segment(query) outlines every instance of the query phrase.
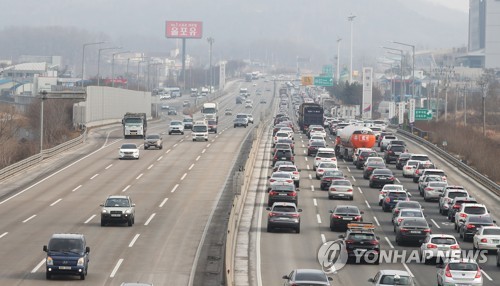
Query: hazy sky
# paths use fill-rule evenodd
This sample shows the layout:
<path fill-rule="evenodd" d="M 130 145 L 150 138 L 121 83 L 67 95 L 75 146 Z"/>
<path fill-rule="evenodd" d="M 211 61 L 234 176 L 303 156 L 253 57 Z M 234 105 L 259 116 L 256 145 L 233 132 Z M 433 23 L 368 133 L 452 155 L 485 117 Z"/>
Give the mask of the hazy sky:
<path fill-rule="evenodd" d="M 464 12 L 468 12 L 469 4 L 469 0 L 424 0 L 431 3 L 438 4 L 454 9 Z"/>

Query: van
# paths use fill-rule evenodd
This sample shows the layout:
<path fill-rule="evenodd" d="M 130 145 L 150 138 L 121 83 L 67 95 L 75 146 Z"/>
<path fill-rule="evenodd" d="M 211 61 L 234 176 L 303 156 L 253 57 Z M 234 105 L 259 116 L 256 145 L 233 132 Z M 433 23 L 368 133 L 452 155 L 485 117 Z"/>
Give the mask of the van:
<path fill-rule="evenodd" d="M 89 259 L 90 248 L 86 245 L 86 241 L 83 234 L 53 234 L 49 241 L 48 245 L 43 245 L 43 251 L 47 253 L 46 262 L 46 280 L 52 279 L 52 275 L 60 274 L 61 275 L 79 275 L 81 280 L 85 280 L 87 274 Z"/>
<path fill-rule="evenodd" d="M 196 121 L 192 128 L 192 141 L 196 141 L 201 140 L 208 141 L 208 125 L 203 121 Z"/>

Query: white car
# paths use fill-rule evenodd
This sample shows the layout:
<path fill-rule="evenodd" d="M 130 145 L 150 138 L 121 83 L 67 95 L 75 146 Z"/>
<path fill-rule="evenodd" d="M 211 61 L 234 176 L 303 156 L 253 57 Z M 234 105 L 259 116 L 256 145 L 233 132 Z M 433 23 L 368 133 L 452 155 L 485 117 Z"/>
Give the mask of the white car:
<path fill-rule="evenodd" d="M 137 145 L 133 143 L 125 143 L 123 144 L 122 144 L 119 150 L 119 159 L 129 159 L 127 158 L 134 159 L 139 159 L 139 149 Z"/>
<path fill-rule="evenodd" d="M 353 187 L 350 181 L 348 180 L 333 180 L 328 190 L 328 197 L 329 199 L 338 198 L 346 198 L 350 200 L 353 200 Z"/>
<path fill-rule="evenodd" d="M 393 190 L 395 190 L 406 191 L 403 185 L 390 184 L 386 184 L 381 190 L 379 193 L 379 198 L 378 196 L 379 202 L 379 206 L 381 206 L 384 198 L 388 191 Z"/>
<path fill-rule="evenodd" d="M 280 165 L 277 170 L 277 172 L 286 172 L 290 173 L 294 181 L 295 186 L 298 187 L 299 187 L 300 177 L 300 171 L 295 165 L 285 164 L 284 165 Z"/>
<path fill-rule="evenodd" d="M 289 133 L 289 136 L 292 137 L 293 137 L 294 132 L 292 128 L 288 127 L 281 127 L 278 132 L 285 132 Z"/>
<path fill-rule="evenodd" d="M 277 143 L 279 139 L 286 138 L 292 139 L 293 137 L 288 132 L 282 131 L 278 131 L 273 138 L 273 148 L 276 143 Z"/>
<path fill-rule="evenodd" d="M 320 135 L 313 135 L 309 140 L 309 144 L 315 141 L 321 141 L 325 142 L 326 145 L 326 143 L 325 138 Z"/>
<path fill-rule="evenodd" d="M 337 162 L 321 162 L 316 169 L 316 179 L 321 179 L 321 178 L 326 171 L 331 171 L 338 170 Z"/>
<path fill-rule="evenodd" d="M 437 267 L 439 268 L 437 274 L 437 285 L 476 285 L 478 286 L 483 285 L 483 276 L 481 272 L 481 269 L 475 260 L 467 258 L 462 258 L 460 259 L 451 259 L 443 264 L 438 264 Z"/>
<path fill-rule="evenodd" d="M 398 138 L 396 136 L 392 135 L 386 135 L 382 140 L 380 143 L 380 150 L 381 152 L 384 151 L 392 140 L 398 140 Z"/>
<path fill-rule="evenodd" d="M 170 135 L 174 133 L 180 134 L 183 135 L 184 133 L 184 124 L 182 121 L 178 120 L 172 120 L 169 125 L 169 127 L 168 134 Z"/>
<path fill-rule="evenodd" d="M 424 260 L 425 264 L 428 264 L 432 259 L 436 259 L 436 262 L 443 262 L 447 258 L 454 257 L 456 258 L 460 257 L 461 249 L 459 244 L 456 239 L 453 235 L 443 234 L 429 234 L 422 243 L 420 247 L 420 253 Z"/>
<path fill-rule="evenodd" d="M 404 177 L 413 177 L 413 174 L 416 167 L 419 162 L 420 161 L 414 160 L 408 160 L 405 165 L 404 165 L 402 170 L 403 176 Z"/>
<path fill-rule="evenodd" d="M 484 226 L 479 228 L 473 237 L 473 246 L 474 250 L 478 249 L 479 250 L 496 250 L 498 245 L 500 245 L 500 226 Z"/>
<path fill-rule="evenodd" d="M 468 215 L 489 215 L 489 212 L 484 204 L 468 203 L 463 203 L 460 207 L 460 208 L 455 214 L 455 220 L 454 222 L 455 226 L 455 230 L 458 232 L 461 226 L 465 221 Z"/>
<path fill-rule="evenodd" d="M 321 162 L 337 162 L 337 159 L 335 155 L 335 150 L 332 148 L 319 148 L 313 163 L 313 169 L 315 172 L 318 166 Z"/>
<path fill-rule="evenodd" d="M 325 130 L 323 129 L 321 130 L 312 130 L 310 133 L 311 138 L 313 136 L 322 136 L 325 140 L 327 135 Z"/>
<path fill-rule="evenodd" d="M 271 176 L 269 178 L 269 184 L 275 183 L 278 182 L 290 183 L 294 183 L 294 181 L 291 173 L 289 172 L 282 172 L 276 171 L 278 172 L 273 172 Z"/>

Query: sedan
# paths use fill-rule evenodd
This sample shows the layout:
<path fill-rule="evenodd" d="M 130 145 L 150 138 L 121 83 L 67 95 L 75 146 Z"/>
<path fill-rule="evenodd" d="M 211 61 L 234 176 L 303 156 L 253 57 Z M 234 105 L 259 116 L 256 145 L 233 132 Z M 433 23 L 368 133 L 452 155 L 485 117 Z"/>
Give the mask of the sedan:
<path fill-rule="evenodd" d="M 379 193 L 379 198 L 378 196 L 379 202 L 379 206 L 382 206 L 382 203 L 389 190 L 403 191 L 407 191 L 406 190 L 403 185 L 397 185 L 391 184 L 389 185 L 384 185 L 380 192 Z"/>
<path fill-rule="evenodd" d="M 391 170 L 389 169 L 375 169 L 372 173 L 369 180 L 369 186 L 372 188 L 378 186 L 383 186 L 386 184 L 394 184 L 395 178 Z"/>
<path fill-rule="evenodd" d="M 399 245 L 410 242 L 416 242 L 420 243 L 424 239 L 425 239 L 427 235 L 431 234 L 431 229 L 425 218 L 404 218 L 396 227 L 396 244 Z"/>
<path fill-rule="evenodd" d="M 393 219 L 392 222 L 394 225 L 394 232 L 396 232 L 396 226 L 398 226 L 401 222 L 403 220 L 407 218 L 424 218 L 424 216 L 423 212 L 421 208 L 409 209 L 411 208 L 402 208 L 398 213 Z"/>
<path fill-rule="evenodd" d="M 272 175 L 268 177 L 269 179 L 269 183 L 271 184 L 276 182 L 280 182 L 293 184 L 294 182 L 293 178 L 290 172 L 281 172 L 277 171 L 277 172 L 272 173 Z"/>
<path fill-rule="evenodd" d="M 119 159 L 139 159 L 139 149 L 137 145 L 133 143 L 126 143 L 122 144 L 119 150 Z"/>
<path fill-rule="evenodd" d="M 441 194 L 443 194 L 445 187 L 448 185 L 447 182 L 429 182 L 427 186 L 424 188 L 423 192 L 424 200 L 427 201 L 434 200 L 438 201 L 440 198 Z"/>
<path fill-rule="evenodd" d="M 464 258 L 460 259 L 454 259 L 447 262 L 443 264 L 439 264 L 435 267 L 439 268 L 437 275 L 437 284 L 440 285 L 483 285 L 483 279 L 480 267 L 473 259 Z"/>
<path fill-rule="evenodd" d="M 363 212 L 359 210 L 358 206 L 348 205 L 338 205 L 334 210 L 330 210 L 330 231 L 334 231 L 338 229 L 346 229 L 348 224 L 354 222 L 362 222 L 363 220 L 362 216 Z"/>
<path fill-rule="evenodd" d="M 464 222 L 461 225 L 459 229 L 459 234 L 460 238 L 463 238 L 463 241 L 473 240 L 473 237 L 478 230 L 483 227 L 496 226 L 496 221 L 492 219 L 490 215 L 468 215 Z"/>
<path fill-rule="evenodd" d="M 327 276 L 322 270 L 310 269 L 296 269 L 289 274 L 281 277 L 286 280 L 284 286 L 301 285 L 327 286 L 331 285 L 329 281 L 333 280 L 332 278 Z"/>
<path fill-rule="evenodd" d="M 323 140 L 314 140 L 308 144 L 307 156 L 315 156 L 319 148 L 324 148 L 327 146 L 325 141 Z"/>
<path fill-rule="evenodd" d="M 460 257 L 461 249 L 459 244 L 456 239 L 453 235 L 443 234 L 430 234 L 422 241 L 422 245 L 420 247 L 420 252 L 421 256 L 424 260 L 424 264 L 428 264 L 431 260 L 435 259 L 437 263 L 444 262 L 445 258 L 456 257 Z"/>
<path fill-rule="evenodd" d="M 233 122 L 234 128 L 239 127 L 245 127 L 245 129 L 248 125 L 248 119 L 244 118 L 235 118 Z"/>
<path fill-rule="evenodd" d="M 394 223 L 396 217 L 398 217 L 401 210 L 408 209 L 419 209 L 423 211 L 423 209 L 419 202 L 417 201 L 399 201 L 395 206 L 392 211 L 392 223 Z"/>
<path fill-rule="evenodd" d="M 401 153 L 396 161 L 396 167 L 398 170 L 402 170 L 403 168 L 403 167 L 409 159 L 411 155 L 410 153 Z"/>
<path fill-rule="evenodd" d="M 331 184 L 333 180 L 341 180 L 345 179 L 345 177 L 341 170 L 334 170 L 332 171 L 325 171 L 322 177 L 321 176 L 320 189 L 323 190 L 327 190 Z"/>
<path fill-rule="evenodd" d="M 496 250 L 498 245 L 500 245 L 500 226 L 484 226 L 477 231 L 473 237 L 473 246 L 474 250 L 478 249 L 479 250 Z"/>
<path fill-rule="evenodd" d="M 348 180 L 342 179 L 344 180 L 336 180 L 332 181 L 330 186 L 328 190 L 328 197 L 329 199 L 338 198 L 346 198 L 350 200 L 353 200 L 353 187 L 350 181 Z"/>
<path fill-rule="evenodd" d="M 413 286 L 415 285 L 411 275 L 407 271 L 395 270 L 379 270 L 376 275 L 367 281 L 376 286 L 393 285 L 398 285 Z"/>
<path fill-rule="evenodd" d="M 326 171 L 333 171 L 338 170 L 338 167 L 336 162 L 321 162 L 316 169 L 316 179 L 320 179 Z"/>
<path fill-rule="evenodd" d="M 385 163 L 382 161 L 372 161 L 374 162 L 369 162 L 365 163 L 363 174 L 363 178 L 365 179 L 369 179 L 374 169 L 385 169 L 386 167 Z"/>

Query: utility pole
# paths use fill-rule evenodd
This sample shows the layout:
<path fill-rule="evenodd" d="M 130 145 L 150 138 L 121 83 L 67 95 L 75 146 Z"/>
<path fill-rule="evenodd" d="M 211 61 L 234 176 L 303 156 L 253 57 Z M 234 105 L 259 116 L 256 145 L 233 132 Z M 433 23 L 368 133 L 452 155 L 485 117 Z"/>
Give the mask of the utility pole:
<path fill-rule="evenodd" d="M 212 48 L 213 44 L 215 41 L 215 39 L 211 37 L 207 38 L 207 40 L 209 44 L 209 86 L 210 92 L 212 92 L 213 80 L 212 62 Z"/>
<path fill-rule="evenodd" d="M 350 64 L 349 77 L 349 81 L 350 85 L 352 83 L 353 67 L 353 22 L 356 16 L 352 15 L 351 15 L 349 16 L 348 17 L 348 21 L 350 21 Z"/>
<path fill-rule="evenodd" d="M 342 40 L 343 39 L 339 38 L 337 40 L 337 62 L 336 77 L 336 81 L 337 85 L 339 84 L 340 76 L 340 43 Z"/>

